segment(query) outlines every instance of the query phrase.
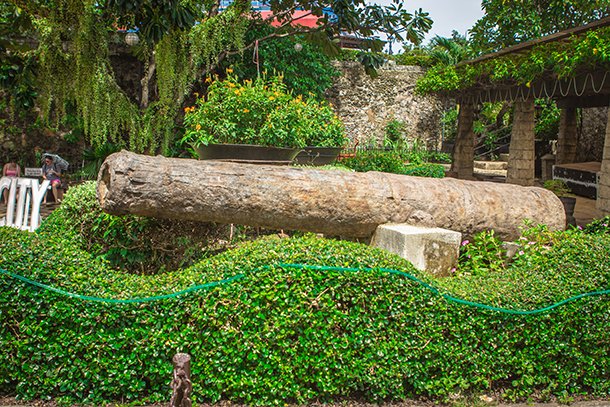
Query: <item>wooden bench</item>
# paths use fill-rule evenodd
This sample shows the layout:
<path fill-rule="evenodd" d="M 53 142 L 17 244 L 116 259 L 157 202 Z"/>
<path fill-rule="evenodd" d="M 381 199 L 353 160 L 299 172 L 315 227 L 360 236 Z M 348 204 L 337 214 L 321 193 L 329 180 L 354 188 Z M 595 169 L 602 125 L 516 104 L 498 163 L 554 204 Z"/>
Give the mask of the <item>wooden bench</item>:
<path fill-rule="evenodd" d="M 24 169 L 24 173 L 25 177 L 37 177 L 42 178 L 42 167 L 39 168 L 27 167 Z M 58 189 L 61 189 L 65 191 L 63 192 L 67 191 L 68 187 L 68 186 L 62 182 Z M 52 188 L 50 184 L 48 188 L 48 190 L 52 190 Z"/>

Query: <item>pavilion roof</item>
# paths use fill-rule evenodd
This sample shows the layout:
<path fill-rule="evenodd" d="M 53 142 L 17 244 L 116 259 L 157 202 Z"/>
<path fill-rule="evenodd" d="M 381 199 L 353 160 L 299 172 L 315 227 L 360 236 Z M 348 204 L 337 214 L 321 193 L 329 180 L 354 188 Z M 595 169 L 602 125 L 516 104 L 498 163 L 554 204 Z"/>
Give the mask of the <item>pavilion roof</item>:
<path fill-rule="evenodd" d="M 594 30 L 603 30 L 610 42 L 610 30 L 605 28 L 610 26 L 610 17 L 606 17 L 582 26 L 572 28 L 543 37 L 518 44 L 469 60 L 461 62 L 435 74 L 439 76 L 446 75 L 459 77 L 469 73 L 470 77 L 465 82 L 455 82 L 450 89 L 433 89 L 425 91 L 446 95 L 459 101 L 469 100 L 480 103 L 532 98 L 546 98 L 555 99 L 560 107 L 585 107 L 608 106 L 610 102 L 610 59 L 582 64 L 575 70 L 569 74 L 558 73 L 554 66 L 541 66 L 539 70 L 528 79 L 524 79 L 519 69 L 528 64 L 533 64 L 533 56 L 544 57 L 558 49 L 554 44 L 561 46 L 568 46 L 572 43 L 576 44 L 578 39 Z M 504 60 L 506 65 L 500 65 L 507 71 L 504 77 L 494 71 L 495 63 L 499 63 Z M 578 52 L 575 44 L 574 53 Z"/>
<path fill-rule="evenodd" d="M 519 53 L 529 50 L 535 47 L 535 46 L 558 41 L 572 41 L 574 37 L 592 30 L 610 26 L 610 16 L 609 16 L 582 26 L 575 27 L 542 37 L 504 48 L 496 52 L 486 54 L 479 57 L 458 63 L 456 66 L 475 64 L 486 60 L 495 58 L 504 55 Z"/>

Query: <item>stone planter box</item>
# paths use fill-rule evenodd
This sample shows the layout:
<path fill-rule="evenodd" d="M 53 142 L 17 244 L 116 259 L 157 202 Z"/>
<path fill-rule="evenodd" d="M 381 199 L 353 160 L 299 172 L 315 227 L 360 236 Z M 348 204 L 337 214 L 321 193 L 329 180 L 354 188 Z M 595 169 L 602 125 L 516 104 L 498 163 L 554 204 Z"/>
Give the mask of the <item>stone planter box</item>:
<path fill-rule="evenodd" d="M 200 160 L 221 160 L 245 163 L 280 165 L 286 165 L 290 164 L 301 150 L 285 148 L 254 145 L 228 144 L 210 144 L 206 145 L 193 146 Z"/>
<path fill-rule="evenodd" d="M 320 166 L 332 164 L 339 155 L 343 149 L 342 147 L 337 148 L 329 147 L 305 147 L 302 151 L 297 154 L 296 159 L 298 163 L 302 165 L 311 164 L 315 166 Z"/>

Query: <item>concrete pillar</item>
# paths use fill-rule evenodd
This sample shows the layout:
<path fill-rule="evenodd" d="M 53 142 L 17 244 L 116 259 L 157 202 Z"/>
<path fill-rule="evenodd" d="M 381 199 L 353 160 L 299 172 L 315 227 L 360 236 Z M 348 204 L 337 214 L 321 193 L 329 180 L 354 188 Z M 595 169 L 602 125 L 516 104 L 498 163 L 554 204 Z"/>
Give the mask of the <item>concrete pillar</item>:
<path fill-rule="evenodd" d="M 514 112 L 507 174 L 506 183 L 510 183 L 525 186 L 533 186 L 535 177 L 535 113 L 534 100 L 530 99 L 525 101 L 519 99 L 514 102 Z"/>
<path fill-rule="evenodd" d="M 473 128 L 474 116 L 474 109 L 472 103 L 461 103 L 459 107 L 457 133 L 454 146 L 452 161 L 451 171 L 456 172 L 459 179 L 473 180 L 474 140 L 474 132 Z"/>
<path fill-rule="evenodd" d="M 541 181 L 545 182 L 553 178 L 553 167 L 555 164 L 556 158 L 554 154 L 547 154 L 542 157 L 541 158 L 542 170 Z"/>
<path fill-rule="evenodd" d="M 577 112 L 577 108 L 562 108 L 561 110 L 560 125 L 557 144 L 556 164 L 565 164 L 574 163 L 576 158 L 578 145 L 578 133 Z"/>
<path fill-rule="evenodd" d="M 597 188 L 596 215 L 596 219 L 600 219 L 606 216 L 610 215 L 610 115 L 607 123 L 601 170 L 600 178 Z"/>

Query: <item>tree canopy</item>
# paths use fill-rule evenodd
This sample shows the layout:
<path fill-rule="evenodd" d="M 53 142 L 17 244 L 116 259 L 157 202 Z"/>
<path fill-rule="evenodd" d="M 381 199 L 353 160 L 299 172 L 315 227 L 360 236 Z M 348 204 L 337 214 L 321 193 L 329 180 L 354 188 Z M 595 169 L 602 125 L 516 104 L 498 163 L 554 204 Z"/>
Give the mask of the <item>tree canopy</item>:
<path fill-rule="evenodd" d="M 472 48 L 480 54 L 486 54 L 519 43 L 537 38 L 596 20 L 610 14 L 610 0 L 482 0 L 481 6 L 485 14 L 474 26 L 470 31 L 471 35 L 470 39 Z"/>
<path fill-rule="evenodd" d="M 270 0 L 266 2 L 271 12 L 264 16 L 251 7 L 251 0 L 236 0 L 226 7 L 221 7 L 220 0 L 107 0 L 103 2 L 92 0 L 11 0 L 2 3 L 3 39 L 12 43 L 11 55 L 21 58 L 18 64 L 3 61 L 3 67 L 33 64 L 37 71 L 38 102 L 47 118 L 55 112 L 60 119 L 65 115 L 66 106 L 74 105 L 82 122 L 84 131 L 94 146 L 110 141 L 137 151 L 166 151 L 175 131 L 182 105 L 191 92 L 193 85 L 214 71 L 223 60 L 255 47 L 257 41 L 301 35 L 307 42 L 319 44 L 328 55 L 339 51 L 338 37 L 345 32 L 365 38 L 364 47 L 373 51 L 381 50 L 383 44 L 375 33 L 383 33 L 392 38 L 418 43 L 433 24 L 427 14 L 420 9 L 413 14 L 406 11 L 399 1 L 385 7 L 370 4 L 363 0 L 332 0 L 321 3 L 314 0 Z M 121 38 L 127 30 L 137 33 L 141 42 L 129 49 L 143 64 L 139 94 L 135 99 L 117 82 L 110 57 L 126 47 Z M 246 42 L 246 32 L 271 23 L 274 29 L 259 38 Z M 36 49 L 17 49 L 18 38 L 33 37 L 39 42 Z M 317 18 L 316 27 L 305 27 L 298 24 L 303 14 Z"/>

